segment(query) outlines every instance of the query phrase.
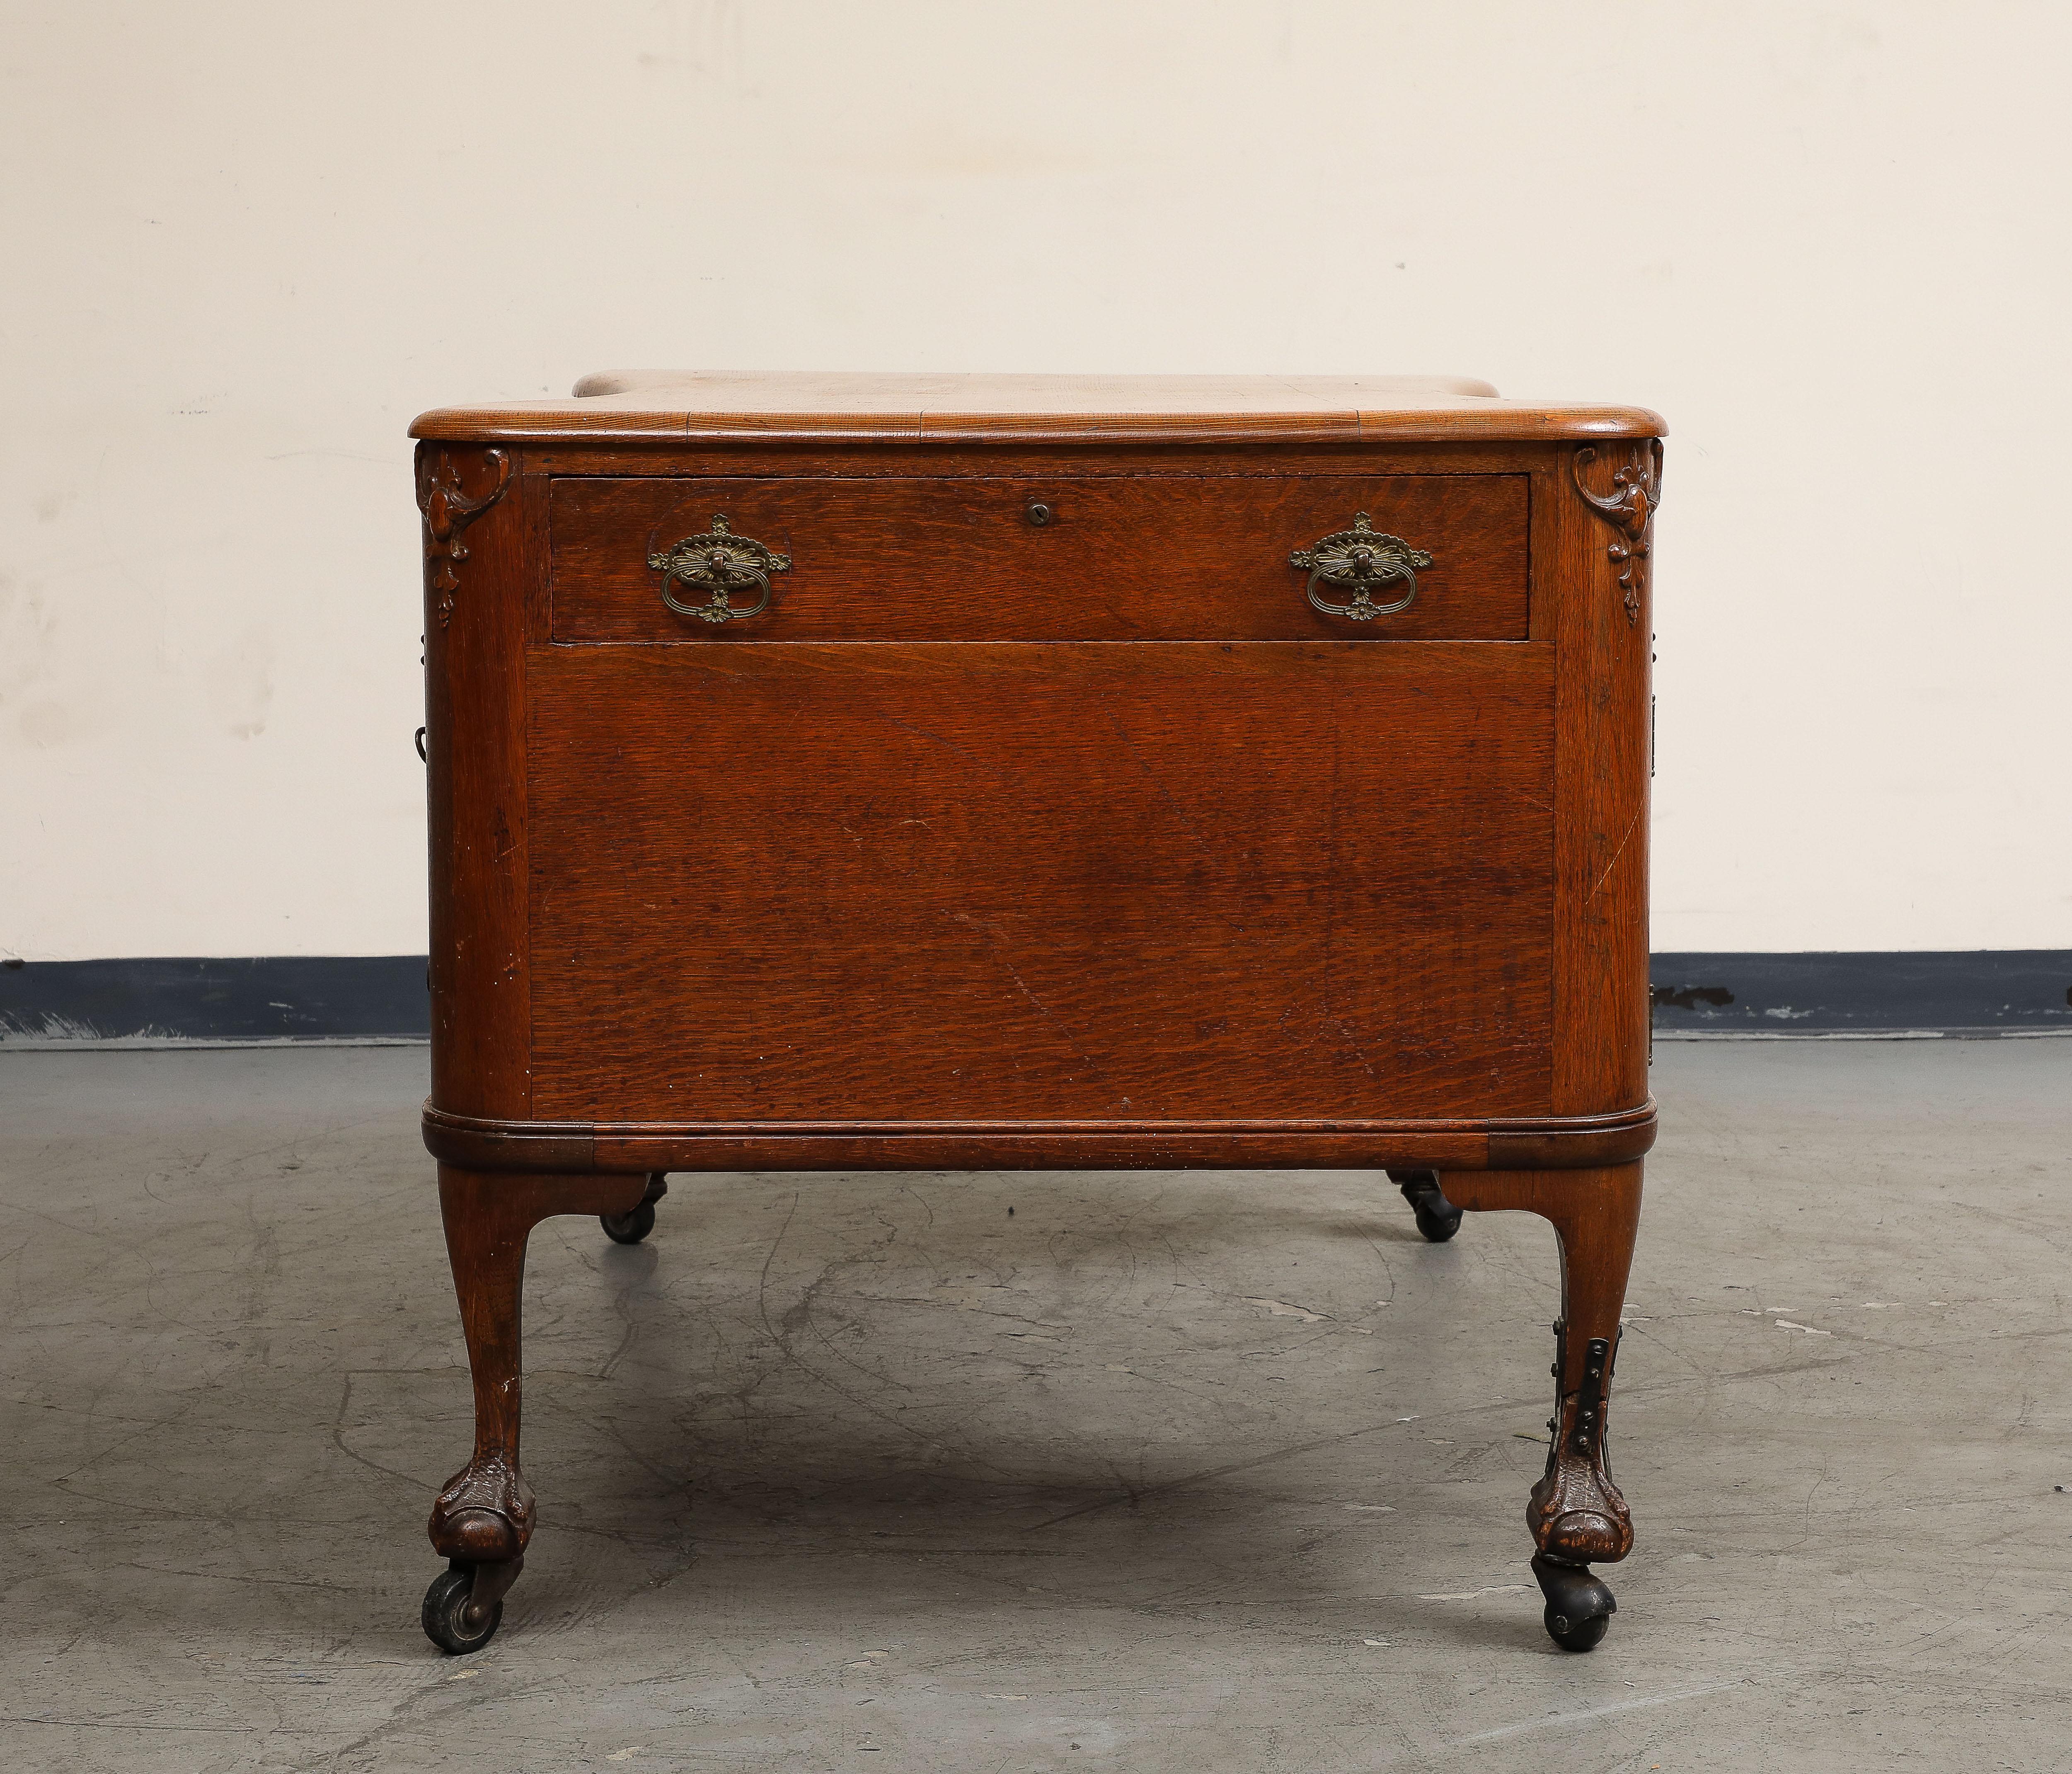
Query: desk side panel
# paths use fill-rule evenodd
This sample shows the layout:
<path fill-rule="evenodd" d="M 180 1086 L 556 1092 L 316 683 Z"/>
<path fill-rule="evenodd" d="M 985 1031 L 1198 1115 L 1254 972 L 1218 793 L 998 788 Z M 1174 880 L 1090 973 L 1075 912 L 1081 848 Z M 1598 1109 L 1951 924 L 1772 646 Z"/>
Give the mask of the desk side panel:
<path fill-rule="evenodd" d="M 1661 457 L 1657 440 L 1555 450 L 1534 485 L 1533 596 L 1535 632 L 1551 634 L 1557 649 L 1553 1113 L 1589 1115 L 1629 1109 L 1647 1100 L 1650 663 L 1652 638 L 1647 550 Z M 1621 504 L 1607 514 L 1591 498 Z"/>
<path fill-rule="evenodd" d="M 545 481 L 518 472 L 517 452 L 423 444 L 418 452 L 420 503 L 426 511 L 425 643 L 426 677 L 433 1103 L 454 1114 L 520 1119 L 531 1115 L 525 719 L 526 610 L 545 595 Z"/>

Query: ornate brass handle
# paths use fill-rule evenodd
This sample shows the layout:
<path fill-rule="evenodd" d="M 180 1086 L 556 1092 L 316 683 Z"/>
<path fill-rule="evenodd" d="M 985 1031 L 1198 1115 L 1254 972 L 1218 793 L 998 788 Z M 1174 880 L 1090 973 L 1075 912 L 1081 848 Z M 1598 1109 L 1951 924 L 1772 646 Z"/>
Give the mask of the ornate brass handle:
<path fill-rule="evenodd" d="M 1290 566 L 1310 569 L 1306 593 L 1309 602 L 1322 613 L 1363 621 L 1406 610 L 1416 597 L 1416 569 L 1431 566 L 1433 556 L 1396 536 L 1373 531 L 1366 512 L 1359 512 L 1353 529 L 1326 536 L 1310 548 L 1291 552 Z M 1372 590 L 1400 583 L 1408 585 L 1403 595 L 1392 602 L 1377 604 L 1371 597 Z M 1336 604 L 1319 595 L 1318 585 L 1351 588 L 1350 601 Z"/>
<path fill-rule="evenodd" d="M 662 599 L 667 607 L 676 614 L 713 623 L 747 619 L 763 612 L 772 594 L 769 575 L 789 570 L 790 558 L 750 538 L 734 535 L 724 514 L 715 514 L 709 532 L 681 540 L 666 550 L 649 554 L 648 566 L 663 573 Z M 737 608 L 730 602 L 732 593 L 754 587 L 758 593 L 752 606 Z M 703 603 L 686 602 L 675 595 L 672 587 L 680 585 L 705 595 Z"/>

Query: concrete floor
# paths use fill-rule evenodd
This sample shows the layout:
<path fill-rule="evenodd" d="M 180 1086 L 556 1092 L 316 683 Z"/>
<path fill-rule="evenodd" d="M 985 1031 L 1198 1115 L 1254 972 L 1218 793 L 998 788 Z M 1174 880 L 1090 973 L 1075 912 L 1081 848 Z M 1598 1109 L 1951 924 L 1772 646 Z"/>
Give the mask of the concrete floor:
<path fill-rule="evenodd" d="M 1651 1166 L 1613 1439 L 1640 1542 L 1612 1577 L 1622 1609 L 1599 1652 L 1567 1656 L 1543 1636 L 1520 1513 L 1541 1456 L 1556 1275 L 1551 1233 L 1523 1215 L 1471 1216 L 1453 1246 L 1425 1246 L 1393 1190 L 1363 1173 L 678 1178 L 648 1246 L 623 1250 L 573 1218 L 536 1235 L 529 1284 L 526 1464 L 541 1498 L 535 1550 L 487 1653 L 445 1660 L 419 1635 L 429 1499 L 467 1448 L 469 1393 L 417 1115 L 421 1049 L 0 1056 L 0 1357 L 8 1528 L 0 1558 L 0 1764 L 18 1769 L 1064 1770 L 1663 1769 L 2063 1769 L 2072 1751 L 2072 1418 L 2066 1255 L 2072 1244 L 2072 1041 L 1669 1045 L 1657 1049 L 1666 1132 Z"/>

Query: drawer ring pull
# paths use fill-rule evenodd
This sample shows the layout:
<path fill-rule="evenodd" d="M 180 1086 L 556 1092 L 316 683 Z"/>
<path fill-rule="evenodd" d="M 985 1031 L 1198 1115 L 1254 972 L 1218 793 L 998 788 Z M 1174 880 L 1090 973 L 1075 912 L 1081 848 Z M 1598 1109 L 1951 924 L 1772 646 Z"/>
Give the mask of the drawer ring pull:
<path fill-rule="evenodd" d="M 752 539 L 732 533 L 725 514 L 715 514 L 709 532 L 681 540 L 666 550 L 649 553 L 648 568 L 663 573 L 662 600 L 672 612 L 716 624 L 757 616 L 768 606 L 771 597 L 771 574 L 789 570 L 791 558 Z M 704 602 L 689 602 L 676 597 L 672 588 L 679 585 L 705 596 Z M 752 589 L 758 593 L 752 605 L 735 606 L 731 595 Z"/>
<path fill-rule="evenodd" d="M 1328 535 L 1309 548 L 1291 551 L 1289 565 L 1310 570 L 1305 591 L 1309 603 L 1321 613 L 1364 621 L 1406 610 L 1416 599 L 1417 589 L 1415 569 L 1432 566 L 1433 556 L 1396 536 L 1372 530 L 1367 513 L 1359 512 L 1352 529 Z M 1319 583 L 1332 587 L 1350 587 L 1351 597 L 1346 602 L 1333 602 L 1318 594 Z M 1386 603 L 1373 601 L 1373 590 L 1400 584 L 1408 585 L 1402 596 Z"/>

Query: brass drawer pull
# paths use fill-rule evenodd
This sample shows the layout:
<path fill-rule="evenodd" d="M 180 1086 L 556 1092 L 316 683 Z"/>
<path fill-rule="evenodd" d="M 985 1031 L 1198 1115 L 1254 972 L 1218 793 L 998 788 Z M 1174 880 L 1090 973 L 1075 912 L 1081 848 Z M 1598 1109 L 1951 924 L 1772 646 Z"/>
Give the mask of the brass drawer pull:
<path fill-rule="evenodd" d="M 763 613 L 772 594 L 769 575 L 789 570 L 790 558 L 750 538 L 734 535 L 724 514 L 715 514 L 709 532 L 681 540 L 665 551 L 649 554 L 648 568 L 663 573 L 662 599 L 667 607 L 676 614 L 715 623 L 746 619 Z M 751 606 L 737 608 L 730 602 L 732 593 L 758 588 L 758 596 Z M 680 585 L 708 595 L 703 603 L 686 602 L 675 595 L 672 587 Z"/>
<path fill-rule="evenodd" d="M 1309 602 L 1322 613 L 1365 621 L 1408 609 L 1416 596 L 1416 569 L 1432 566 L 1433 556 L 1393 536 L 1373 531 L 1367 512 L 1357 513 L 1353 529 L 1329 535 L 1309 548 L 1293 551 L 1289 559 L 1291 567 L 1310 569 L 1306 590 Z M 1408 585 L 1401 597 L 1384 604 L 1371 601 L 1373 589 L 1400 582 Z M 1350 602 L 1335 604 L 1318 595 L 1318 585 L 1351 588 Z"/>

